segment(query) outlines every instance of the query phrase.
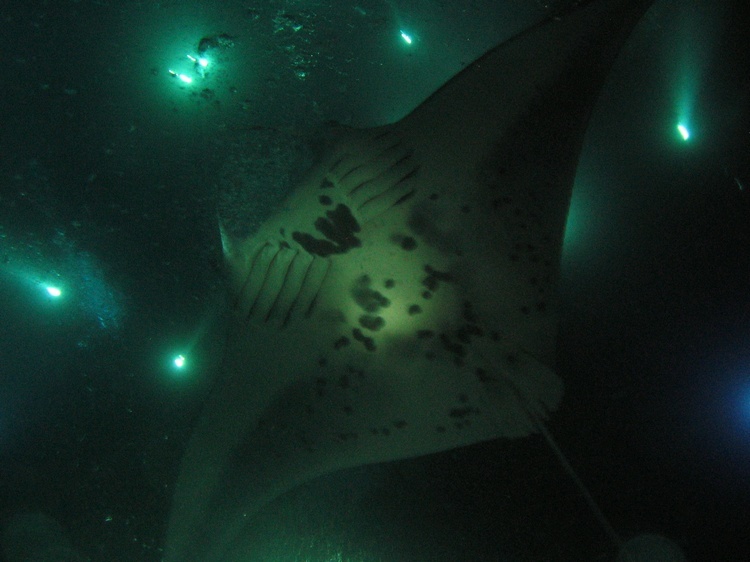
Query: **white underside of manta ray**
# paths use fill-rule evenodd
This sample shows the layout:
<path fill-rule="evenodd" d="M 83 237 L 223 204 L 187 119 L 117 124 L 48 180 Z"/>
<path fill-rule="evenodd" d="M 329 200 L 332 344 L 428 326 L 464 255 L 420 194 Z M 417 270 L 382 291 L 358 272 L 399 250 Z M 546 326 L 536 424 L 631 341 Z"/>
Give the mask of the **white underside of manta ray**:
<path fill-rule="evenodd" d="M 227 241 L 225 251 L 232 279 L 233 317 L 221 379 L 198 422 L 186 452 L 177 483 L 164 558 L 165 562 L 222 562 L 252 560 L 253 545 L 243 541 L 243 530 L 250 518 L 281 493 L 322 474 L 349 467 L 422 455 L 501 437 L 514 438 L 532 434 L 561 400 L 563 383 L 554 372 L 558 272 L 568 204 L 587 121 L 612 61 L 650 1 L 603 0 L 526 32 L 483 55 L 398 123 L 374 129 L 347 131 L 284 204 L 284 209 L 244 241 Z"/>

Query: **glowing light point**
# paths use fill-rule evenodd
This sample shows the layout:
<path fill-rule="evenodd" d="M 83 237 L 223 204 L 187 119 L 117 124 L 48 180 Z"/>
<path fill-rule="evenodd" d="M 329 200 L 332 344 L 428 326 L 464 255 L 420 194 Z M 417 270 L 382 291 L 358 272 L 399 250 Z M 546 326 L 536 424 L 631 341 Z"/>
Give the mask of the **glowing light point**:
<path fill-rule="evenodd" d="M 184 368 L 184 367 L 186 363 L 186 358 L 181 354 L 179 355 L 178 355 L 174 358 L 173 363 L 176 368 L 180 369 Z"/>
<path fill-rule="evenodd" d="M 209 63 L 208 59 L 205 57 L 199 57 L 197 58 L 193 56 L 188 54 L 187 57 L 189 60 L 203 68 L 207 67 Z"/>
<path fill-rule="evenodd" d="M 57 298 L 61 296 L 62 292 L 58 287 L 52 286 L 46 286 L 45 289 L 48 294 L 53 298 Z"/>
<path fill-rule="evenodd" d="M 686 126 L 681 123 L 677 125 L 677 129 L 683 141 L 687 141 L 690 137 L 690 133 Z"/>
<path fill-rule="evenodd" d="M 412 44 L 412 37 L 404 31 L 400 29 L 400 35 L 404 42 L 408 44 Z"/>
<path fill-rule="evenodd" d="M 168 72 L 172 77 L 176 77 L 180 79 L 184 83 L 188 84 L 192 83 L 193 79 L 190 77 L 184 74 L 180 73 L 178 73 L 170 69 Z"/>

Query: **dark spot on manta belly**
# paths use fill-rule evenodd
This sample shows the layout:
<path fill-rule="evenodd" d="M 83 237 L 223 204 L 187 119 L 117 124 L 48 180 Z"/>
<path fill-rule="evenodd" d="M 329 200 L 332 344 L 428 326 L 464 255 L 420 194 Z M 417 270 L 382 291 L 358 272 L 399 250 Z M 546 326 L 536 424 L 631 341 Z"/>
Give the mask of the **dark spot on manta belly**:
<path fill-rule="evenodd" d="M 374 339 L 368 336 L 365 336 L 363 332 L 358 328 L 354 328 L 352 331 L 352 335 L 354 339 L 362 343 L 367 351 L 373 352 L 377 350 Z"/>
<path fill-rule="evenodd" d="M 422 284 L 430 291 L 435 292 L 439 286 L 440 282 L 450 282 L 455 281 L 451 273 L 439 271 L 433 268 L 429 264 L 424 266 L 424 270 L 428 275 L 422 280 Z"/>
<path fill-rule="evenodd" d="M 414 316 L 412 315 L 420 314 L 422 311 L 422 307 L 416 304 L 414 304 L 408 307 L 408 314 Z"/>
<path fill-rule="evenodd" d="M 363 275 L 356 280 L 351 290 L 351 294 L 355 302 L 366 312 L 372 314 L 376 313 L 382 308 L 387 308 L 390 304 L 390 300 L 379 292 L 371 288 L 372 283 L 371 278 L 367 275 Z"/>
<path fill-rule="evenodd" d="M 412 208 L 406 223 L 406 225 L 410 232 L 419 237 L 423 243 L 432 246 L 442 254 L 455 255 L 461 255 L 461 239 L 456 229 L 443 221 L 435 221 L 435 216 L 428 208 Z"/>
<path fill-rule="evenodd" d="M 400 234 L 393 234 L 390 239 L 396 244 L 400 246 L 403 250 L 407 251 L 411 251 L 417 248 L 417 242 L 413 237 Z"/>
<path fill-rule="evenodd" d="M 496 380 L 492 375 L 488 374 L 486 370 L 479 367 L 475 369 L 475 375 L 479 381 L 483 383 L 492 382 Z"/>
<path fill-rule="evenodd" d="M 447 334 L 444 333 L 440 335 L 440 340 L 443 348 L 448 352 L 454 355 L 458 360 L 466 356 L 466 349 L 462 344 L 454 342 Z"/>
<path fill-rule="evenodd" d="M 362 327 L 371 331 L 377 331 L 383 328 L 385 324 L 385 322 L 383 318 L 379 316 L 369 315 L 364 315 L 359 318 L 359 323 Z"/>
<path fill-rule="evenodd" d="M 335 341 L 333 346 L 335 350 L 338 350 L 349 345 L 350 344 L 350 340 L 346 336 L 342 336 Z"/>
<path fill-rule="evenodd" d="M 325 206 L 329 206 L 332 204 L 332 200 L 329 196 L 323 195 L 318 198 L 320 204 Z"/>
<path fill-rule="evenodd" d="M 465 344 L 471 343 L 471 337 L 480 337 L 484 334 L 483 330 L 479 326 L 472 324 L 467 324 L 462 326 L 455 331 L 455 335 L 458 340 Z"/>
<path fill-rule="evenodd" d="M 317 238 L 309 233 L 297 231 L 292 233 L 292 238 L 309 253 L 325 257 L 335 254 L 342 254 L 361 246 L 361 241 L 355 234 L 361 230 L 359 224 L 346 205 L 340 204 L 333 210 L 326 211 L 325 217 L 319 217 L 314 224 L 316 230 L 322 234 L 324 238 Z"/>

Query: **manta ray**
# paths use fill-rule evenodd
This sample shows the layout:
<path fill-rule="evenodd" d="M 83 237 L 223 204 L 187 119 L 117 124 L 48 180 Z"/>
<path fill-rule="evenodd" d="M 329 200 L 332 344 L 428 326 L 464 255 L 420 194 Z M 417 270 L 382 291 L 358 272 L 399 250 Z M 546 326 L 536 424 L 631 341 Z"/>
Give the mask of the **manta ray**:
<path fill-rule="evenodd" d="M 554 369 L 558 301 L 556 291 L 565 225 L 579 153 L 597 95 L 620 48 L 649 5 L 647 0 L 600 0 L 537 25 L 493 49 L 468 66 L 399 122 L 369 129 L 347 129 L 309 171 L 278 212 L 244 240 L 223 239 L 230 278 L 232 319 L 219 381 L 198 420 L 183 459 L 175 490 L 165 549 L 165 562 L 222 562 L 252 560 L 252 546 L 242 542 L 247 522 L 277 496 L 315 477 L 341 469 L 428 454 L 499 438 L 520 438 L 536 432 L 561 401 L 564 385 Z"/>

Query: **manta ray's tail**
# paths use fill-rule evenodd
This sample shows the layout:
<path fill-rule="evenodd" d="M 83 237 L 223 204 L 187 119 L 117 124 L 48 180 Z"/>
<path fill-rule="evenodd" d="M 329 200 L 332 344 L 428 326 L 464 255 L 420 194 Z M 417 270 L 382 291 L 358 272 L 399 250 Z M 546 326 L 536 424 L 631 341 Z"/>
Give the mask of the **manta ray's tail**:
<path fill-rule="evenodd" d="M 623 540 L 606 517 L 586 485 L 573 467 L 538 413 L 538 408 L 532 407 L 525 397 L 523 392 L 510 381 L 508 381 L 517 397 L 519 402 L 524 408 L 528 417 L 533 423 L 537 431 L 541 434 L 567 474 L 573 482 L 599 525 L 615 547 L 618 553 L 616 562 L 686 562 L 686 558 L 677 544 L 664 536 L 653 534 L 641 534 L 627 541 Z"/>

